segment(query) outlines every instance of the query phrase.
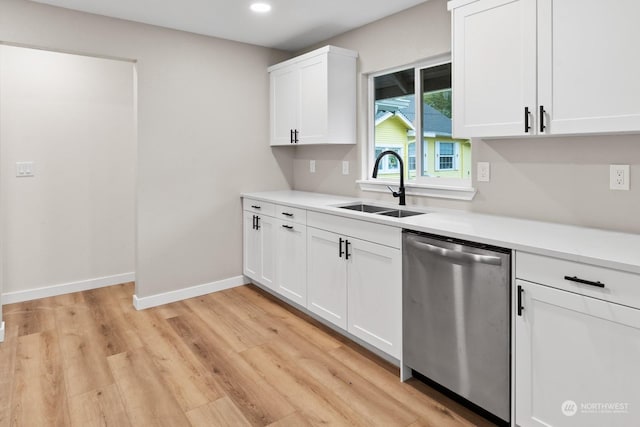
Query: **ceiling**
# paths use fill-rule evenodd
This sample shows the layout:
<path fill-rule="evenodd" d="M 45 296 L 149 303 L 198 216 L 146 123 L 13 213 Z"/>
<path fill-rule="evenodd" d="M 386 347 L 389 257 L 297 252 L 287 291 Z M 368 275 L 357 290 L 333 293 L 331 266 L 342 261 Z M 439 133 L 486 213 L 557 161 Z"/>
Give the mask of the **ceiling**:
<path fill-rule="evenodd" d="M 112 17 L 228 39 L 289 51 L 296 51 L 334 36 L 424 2 L 428 0 L 259 0 L 272 5 L 272 11 L 265 14 L 256 14 L 248 9 L 253 0 L 51 0 L 34 0 L 41 3 Z"/>

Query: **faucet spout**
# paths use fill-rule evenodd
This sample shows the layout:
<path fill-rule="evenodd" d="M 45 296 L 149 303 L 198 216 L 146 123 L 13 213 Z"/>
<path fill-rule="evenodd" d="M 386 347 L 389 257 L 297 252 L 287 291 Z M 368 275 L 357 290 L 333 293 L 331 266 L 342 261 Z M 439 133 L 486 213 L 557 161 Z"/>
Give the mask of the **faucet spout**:
<path fill-rule="evenodd" d="M 381 159 L 387 155 L 391 155 L 397 158 L 400 166 L 400 185 L 398 191 L 396 192 L 390 189 L 392 192 L 393 197 L 399 197 L 399 205 L 402 206 L 406 205 L 405 198 L 404 173 L 404 166 L 403 161 L 400 155 L 394 151 L 390 150 L 386 150 L 379 154 L 376 159 L 374 165 L 372 177 L 377 179 L 378 170 Z"/>

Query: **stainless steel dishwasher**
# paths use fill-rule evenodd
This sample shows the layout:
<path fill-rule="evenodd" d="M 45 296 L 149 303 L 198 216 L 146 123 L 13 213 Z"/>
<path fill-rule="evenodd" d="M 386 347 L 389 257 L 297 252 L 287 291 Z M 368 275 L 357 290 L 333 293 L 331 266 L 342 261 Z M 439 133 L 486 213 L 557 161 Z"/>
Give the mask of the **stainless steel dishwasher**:
<path fill-rule="evenodd" d="M 410 368 L 506 422 L 510 419 L 510 250 L 404 230 L 403 235 L 403 363 Z"/>

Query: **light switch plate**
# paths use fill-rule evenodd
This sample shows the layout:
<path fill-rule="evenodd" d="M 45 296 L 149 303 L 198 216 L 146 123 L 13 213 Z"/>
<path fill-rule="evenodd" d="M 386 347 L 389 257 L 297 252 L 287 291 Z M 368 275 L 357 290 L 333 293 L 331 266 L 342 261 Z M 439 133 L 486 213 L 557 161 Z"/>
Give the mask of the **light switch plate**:
<path fill-rule="evenodd" d="M 343 161 L 342 164 L 342 174 L 345 175 L 349 175 L 349 161 Z"/>
<path fill-rule="evenodd" d="M 16 177 L 33 177 L 35 172 L 34 169 L 34 163 L 31 161 L 27 162 L 16 162 Z"/>
<path fill-rule="evenodd" d="M 477 165 L 477 181 L 480 182 L 489 182 L 490 180 L 490 163 L 488 162 L 478 162 Z"/>
<path fill-rule="evenodd" d="M 314 160 L 310 160 L 309 167 L 310 174 L 311 173 L 315 173 L 316 171 L 316 161 Z"/>

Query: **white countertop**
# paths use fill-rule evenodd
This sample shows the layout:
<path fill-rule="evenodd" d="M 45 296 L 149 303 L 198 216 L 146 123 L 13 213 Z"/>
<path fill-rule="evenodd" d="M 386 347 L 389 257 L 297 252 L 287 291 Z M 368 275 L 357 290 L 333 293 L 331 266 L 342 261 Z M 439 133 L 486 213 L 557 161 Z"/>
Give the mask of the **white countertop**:
<path fill-rule="evenodd" d="M 364 202 L 398 208 L 397 204 L 309 192 L 291 191 L 272 191 L 274 192 L 242 193 L 243 197 L 363 220 L 407 229 L 478 242 L 543 255 L 612 268 L 640 274 L 640 235 L 559 224 L 453 210 L 407 206 L 403 209 L 429 212 L 428 214 L 402 218 L 395 218 L 343 209 L 336 207 L 352 202 Z"/>

